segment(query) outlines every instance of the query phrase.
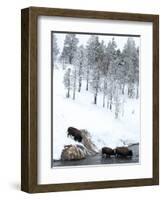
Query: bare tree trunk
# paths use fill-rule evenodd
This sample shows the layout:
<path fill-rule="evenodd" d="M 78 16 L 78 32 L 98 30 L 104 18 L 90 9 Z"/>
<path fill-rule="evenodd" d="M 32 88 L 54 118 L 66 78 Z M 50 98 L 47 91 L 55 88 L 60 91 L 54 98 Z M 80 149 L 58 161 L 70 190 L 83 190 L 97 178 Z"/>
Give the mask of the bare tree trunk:
<path fill-rule="evenodd" d="M 94 104 L 97 104 L 97 94 L 95 94 L 94 97 Z"/>
<path fill-rule="evenodd" d="M 69 87 L 67 93 L 66 97 L 69 98 L 70 96 L 70 89 Z"/>
<path fill-rule="evenodd" d="M 82 66 L 82 62 L 80 62 L 78 74 L 78 79 L 79 77 L 78 82 L 78 92 L 82 91 L 81 90 L 82 84 L 82 70 L 83 72 Z"/>
<path fill-rule="evenodd" d="M 119 118 L 118 117 L 118 113 L 119 112 L 115 111 L 115 119 Z"/>
<path fill-rule="evenodd" d="M 124 95 L 125 84 L 123 82 L 122 87 L 122 94 Z"/>
<path fill-rule="evenodd" d="M 133 85 L 130 84 L 128 87 L 128 97 L 131 98 L 135 95 L 134 94 Z"/>
<path fill-rule="evenodd" d="M 128 87 L 128 96 L 130 99 L 132 95 L 132 91 L 131 87 Z"/>
<path fill-rule="evenodd" d="M 89 87 L 89 68 L 88 66 L 87 71 L 86 84 L 86 91 L 88 91 Z"/>
<path fill-rule="evenodd" d="M 73 100 L 75 100 L 76 90 L 76 80 L 74 80 L 73 93 Z"/>
<path fill-rule="evenodd" d="M 73 90 L 73 100 L 75 100 L 75 90 Z"/>
<path fill-rule="evenodd" d="M 69 56 L 69 64 L 72 64 L 72 56 Z"/>
<path fill-rule="evenodd" d="M 112 110 L 112 101 L 110 101 L 110 104 L 109 109 Z"/>
<path fill-rule="evenodd" d="M 105 94 L 103 94 L 103 107 L 105 107 Z"/>
<path fill-rule="evenodd" d="M 76 88 L 74 85 L 73 92 L 73 100 L 75 100 Z"/>
<path fill-rule="evenodd" d="M 112 93 L 111 95 L 110 102 L 109 109 L 112 110 Z"/>
<path fill-rule="evenodd" d="M 76 90 L 76 67 L 74 73 L 74 77 L 73 90 L 73 100 L 75 100 Z"/>
<path fill-rule="evenodd" d="M 107 98 L 107 110 L 109 107 L 109 98 Z"/>
<path fill-rule="evenodd" d="M 140 98 L 139 97 L 139 85 L 137 83 L 137 88 L 136 95 L 136 99 Z"/>
<path fill-rule="evenodd" d="M 130 90 L 128 85 L 128 96 L 130 96 Z"/>
<path fill-rule="evenodd" d="M 117 119 L 119 117 L 120 109 L 120 103 L 119 90 L 121 88 L 117 88 L 120 86 L 116 85 L 115 88 L 114 101 L 115 99 L 115 118 Z"/>
<path fill-rule="evenodd" d="M 100 74 L 98 70 L 98 73 L 96 83 L 95 93 L 94 100 L 94 104 L 97 104 L 97 98 L 99 87 Z"/>
<path fill-rule="evenodd" d="M 78 92 L 82 91 L 81 90 L 82 82 L 82 77 L 79 77 L 79 83 Z"/>
<path fill-rule="evenodd" d="M 70 96 L 70 73 L 69 71 L 68 84 L 68 88 L 67 86 L 68 89 L 66 97 L 69 98 Z"/>
<path fill-rule="evenodd" d="M 113 110 L 112 109 L 112 100 L 109 100 L 108 98 L 107 103 L 107 109 Z"/>
<path fill-rule="evenodd" d="M 88 86 L 89 84 L 87 79 L 86 90 L 87 92 L 89 88 Z"/>
<path fill-rule="evenodd" d="M 107 88 L 107 83 L 106 78 L 104 78 L 103 89 L 103 107 L 105 107 L 105 100 Z"/>

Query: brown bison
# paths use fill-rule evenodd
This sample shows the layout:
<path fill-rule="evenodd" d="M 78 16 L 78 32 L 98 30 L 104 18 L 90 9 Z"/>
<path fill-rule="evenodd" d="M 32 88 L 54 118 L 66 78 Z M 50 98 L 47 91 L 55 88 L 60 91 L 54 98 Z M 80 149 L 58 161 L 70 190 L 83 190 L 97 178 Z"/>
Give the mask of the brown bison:
<path fill-rule="evenodd" d="M 69 127 L 67 130 L 68 134 L 67 133 L 68 138 L 70 136 L 72 136 L 75 141 L 82 142 L 82 135 L 81 131 L 73 127 Z"/>
<path fill-rule="evenodd" d="M 133 155 L 133 154 L 132 150 L 128 149 L 128 147 L 117 147 L 115 150 L 116 157 L 132 157 Z"/>
<path fill-rule="evenodd" d="M 103 147 L 102 150 L 102 156 L 105 157 L 109 157 L 113 155 L 115 155 L 115 151 L 112 149 L 108 147 Z"/>

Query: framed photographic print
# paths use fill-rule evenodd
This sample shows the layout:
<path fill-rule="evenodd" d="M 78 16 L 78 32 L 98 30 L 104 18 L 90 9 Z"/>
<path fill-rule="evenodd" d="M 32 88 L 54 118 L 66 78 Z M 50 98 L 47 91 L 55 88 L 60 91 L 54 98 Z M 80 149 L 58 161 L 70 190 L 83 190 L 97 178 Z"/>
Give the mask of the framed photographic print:
<path fill-rule="evenodd" d="M 96 11 L 31 7 L 22 10 L 21 14 L 22 26 L 21 40 L 22 44 L 21 91 L 21 120 L 21 189 L 28 193 L 107 188 L 120 187 L 158 185 L 159 181 L 159 19 L 159 15 L 108 12 Z"/>

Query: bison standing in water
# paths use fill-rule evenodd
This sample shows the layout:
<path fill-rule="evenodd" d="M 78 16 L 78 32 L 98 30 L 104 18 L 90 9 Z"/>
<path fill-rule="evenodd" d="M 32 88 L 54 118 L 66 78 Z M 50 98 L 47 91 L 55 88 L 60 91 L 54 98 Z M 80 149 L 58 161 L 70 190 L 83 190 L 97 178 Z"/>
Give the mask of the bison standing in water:
<path fill-rule="evenodd" d="M 67 131 L 68 132 L 67 136 L 70 137 L 68 136 L 72 136 L 75 141 L 82 142 L 82 135 L 81 131 L 73 127 L 69 127 Z"/>
<path fill-rule="evenodd" d="M 118 158 L 118 157 L 122 157 L 124 158 L 128 157 L 132 157 L 133 155 L 132 149 L 131 151 L 128 147 L 117 147 L 116 149 L 112 149 L 108 147 L 103 147 L 102 150 L 102 156 L 107 158 L 107 157 L 111 158 L 109 157 L 114 156 Z"/>
<path fill-rule="evenodd" d="M 133 154 L 132 150 L 128 149 L 128 147 L 117 147 L 115 150 L 116 157 L 132 157 L 133 155 Z"/>
<path fill-rule="evenodd" d="M 103 147 L 102 150 L 102 156 L 105 157 L 109 157 L 110 159 L 110 156 L 115 155 L 115 151 L 112 149 L 108 147 Z"/>

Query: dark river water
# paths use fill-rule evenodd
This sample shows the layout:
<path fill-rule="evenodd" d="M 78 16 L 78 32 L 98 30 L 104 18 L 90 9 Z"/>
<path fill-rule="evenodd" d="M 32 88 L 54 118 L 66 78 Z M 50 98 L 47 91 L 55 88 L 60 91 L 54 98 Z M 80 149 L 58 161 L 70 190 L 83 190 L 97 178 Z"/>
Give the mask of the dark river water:
<path fill-rule="evenodd" d="M 131 157 L 121 158 L 123 157 L 117 157 L 119 158 L 112 156 L 114 157 L 107 158 L 103 158 L 100 153 L 94 156 L 91 156 L 81 160 L 69 161 L 54 160 L 53 163 L 53 167 L 66 166 L 72 166 L 89 165 L 93 165 L 110 164 L 114 164 L 131 163 L 138 163 L 139 161 L 139 144 L 134 144 L 130 146 L 129 145 L 129 150 L 130 148 L 133 152 L 133 156 Z"/>

